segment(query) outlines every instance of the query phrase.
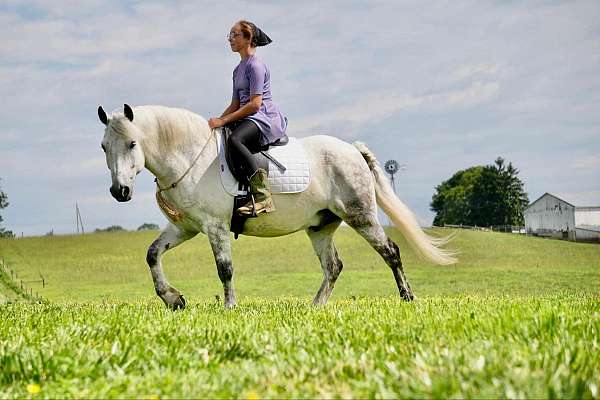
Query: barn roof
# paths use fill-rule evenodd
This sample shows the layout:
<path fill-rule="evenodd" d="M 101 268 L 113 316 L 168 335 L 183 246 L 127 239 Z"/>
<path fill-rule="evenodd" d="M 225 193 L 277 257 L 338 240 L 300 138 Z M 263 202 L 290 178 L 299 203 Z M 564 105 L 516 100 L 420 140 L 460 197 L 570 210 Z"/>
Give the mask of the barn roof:
<path fill-rule="evenodd" d="M 560 200 L 564 201 L 577 208 L 582 207 L 594 207 L 592 208 L 600 207 L 600 191 L 592 191 L 588 192 L 568 193 L 562 193 L 552 194 L 547 192 L 529 204 L 526 208 L 530 208 L 534 204 L 545 196 L 548 195 L 556 198 Z"/>
<path fill-rule="evenodd" d="M 591 192 L 567 193 L 557 193 L 555 196 L 577 207 L 600 207 L 600 191 L 589 191 Z"/>

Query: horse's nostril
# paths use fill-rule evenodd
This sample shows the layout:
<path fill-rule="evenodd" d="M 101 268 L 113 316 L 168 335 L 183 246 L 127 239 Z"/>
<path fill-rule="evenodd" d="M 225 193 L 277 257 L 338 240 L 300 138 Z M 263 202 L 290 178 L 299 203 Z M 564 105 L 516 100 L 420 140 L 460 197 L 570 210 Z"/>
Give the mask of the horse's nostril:
<path fill-rule="evenodd" d="M 129 195 L 130 191 L 129 187 L 127 186 L 123 186 L 122 185 L 121 190 L 122 197 L 127 197 Z"/>

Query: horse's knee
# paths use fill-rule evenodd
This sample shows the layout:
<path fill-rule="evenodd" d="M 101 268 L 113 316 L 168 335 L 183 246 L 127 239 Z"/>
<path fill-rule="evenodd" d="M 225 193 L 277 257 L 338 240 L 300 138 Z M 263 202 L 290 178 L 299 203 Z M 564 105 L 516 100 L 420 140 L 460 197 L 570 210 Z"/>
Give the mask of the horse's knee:
<path fill-rule="evenodd" d="M 391 240 L 392 239 L 387 238 L 386 253 L 387 251 L 390 262 L 390 266 L 394 266 L 401 269 L 402 267 L 402 263 L 400 254 L 400 250 L 397 244 Z"/>
<path fill-rule="evenodd" d="M 336 249 L 334 247 L 334 254 L 332 262 L 332 273 L 331 275 L 334 281 L 337 280 L 338 276 L 339 276 L 343 269 L 343 264 L 338 254 Z"/>
<path fill-rule="evenodd" d="M 157 240 L 152 243 L 148 249 L 147 253 L 146 260 L 149 266 L 152 267 L 157 264 L 158 260 L 159 252 L 159 241 Z"/>
<path fill-rule="evenodd" d="M 221 261 L 219 260 L 215 263 L 217 263 L 217 268 L 219 277 L 222 282 L 226 282 L 231 281 L 233 274 L 233 267 L 231 261 Z"/>

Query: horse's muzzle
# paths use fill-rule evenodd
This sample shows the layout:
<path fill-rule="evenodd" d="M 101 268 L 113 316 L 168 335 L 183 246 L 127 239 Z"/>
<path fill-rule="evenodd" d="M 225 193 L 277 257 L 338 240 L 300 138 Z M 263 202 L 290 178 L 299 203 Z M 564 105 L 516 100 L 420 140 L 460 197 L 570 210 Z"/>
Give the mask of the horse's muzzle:
<path fill-rule="evenodd" d="M 118 186 L 111 186 L 110 191 L 110 192 L 115 199 L 120 202 L 125 202 L 131 200 L 131 191 L 129 187 L 127 186 L 120 185 Z"/>

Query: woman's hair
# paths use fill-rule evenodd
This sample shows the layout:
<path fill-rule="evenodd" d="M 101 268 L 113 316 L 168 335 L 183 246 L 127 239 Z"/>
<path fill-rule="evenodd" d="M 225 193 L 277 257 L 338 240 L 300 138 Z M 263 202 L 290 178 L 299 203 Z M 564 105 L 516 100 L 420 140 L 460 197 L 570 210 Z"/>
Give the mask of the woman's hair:
<path fill-rule="evenodd" d="M 237 22 L 240 25 L 242 34 L 244 38 L 249 39 L 250 39 L 251 43 L 251 47 L 256 47 L 256 43 L 253 39 L 254 34 L 253 25 L 252 23 L 246 20 L 241 20 Z"/>

